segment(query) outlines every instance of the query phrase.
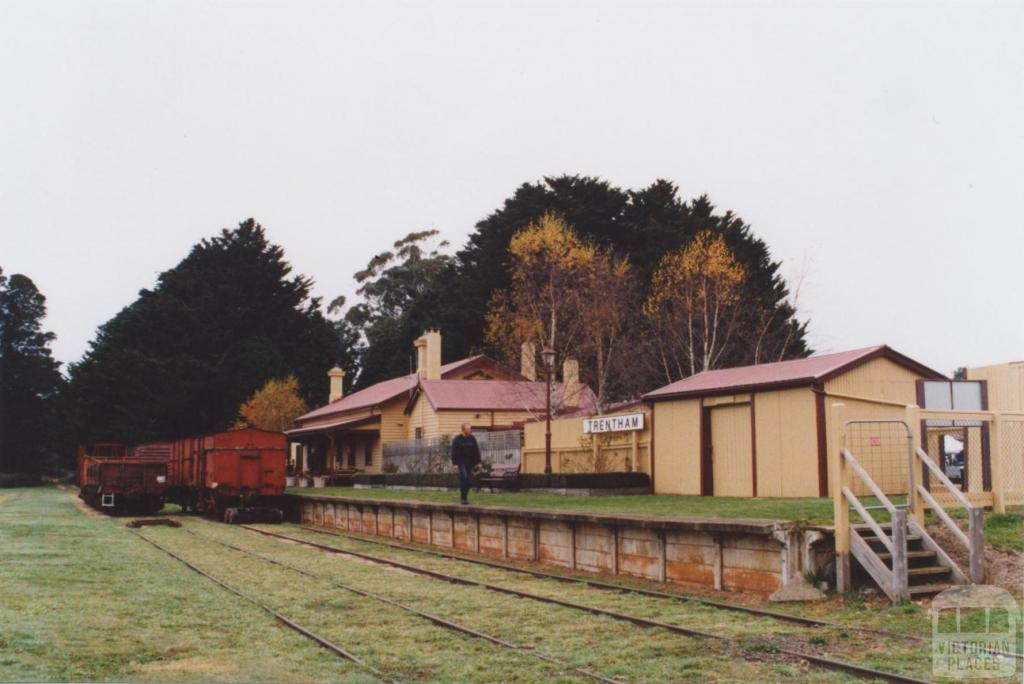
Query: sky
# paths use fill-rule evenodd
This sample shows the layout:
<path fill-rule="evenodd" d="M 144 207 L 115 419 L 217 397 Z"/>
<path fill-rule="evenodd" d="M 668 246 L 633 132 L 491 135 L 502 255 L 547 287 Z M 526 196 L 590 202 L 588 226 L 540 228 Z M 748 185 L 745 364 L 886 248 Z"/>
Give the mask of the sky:
<path fill-rule="evenodd" d="M 355 295 L 352 274 L 409 231 L 436 227 L 455 247 L 521 183 L 561 174 L 593 174 L 621 187 L 643 187 L 661 177 L 677 183 L 684 199 L 707 193 L 718 208 L 735 211 L 766 241 L 793 288 L 814 349 L 824 352 L 884 343 L 940 371 L 1024 358 L 1024 307 L 1022 303 L 1024 158 L 1024 2 L 567 2 L 315 2 L 0 0 L 0 268 L 29 275 L 47 297 L 56 358 L 77 361 L 100 326 L 185 256 L 191 244 L 254 216 L 297 270 L 314 278 L 317 296 Z"/>

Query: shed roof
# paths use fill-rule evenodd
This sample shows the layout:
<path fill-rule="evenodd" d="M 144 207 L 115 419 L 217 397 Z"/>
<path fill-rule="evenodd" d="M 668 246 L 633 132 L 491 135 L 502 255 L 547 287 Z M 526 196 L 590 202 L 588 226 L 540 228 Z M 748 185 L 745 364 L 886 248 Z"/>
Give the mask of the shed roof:
<path fill-rule="evenodd" d="M 899 353 L 884 344 L 842 352 L 817 355 L 801 359 L 706 371 L 701 372 L 665 386 L 646 394 L 643 398 L 652 400 L 809 385 L 827 380 L 875 358 L 883 357 L 908 368 L 926 378 L 945 379 L 945 376 Z"/>

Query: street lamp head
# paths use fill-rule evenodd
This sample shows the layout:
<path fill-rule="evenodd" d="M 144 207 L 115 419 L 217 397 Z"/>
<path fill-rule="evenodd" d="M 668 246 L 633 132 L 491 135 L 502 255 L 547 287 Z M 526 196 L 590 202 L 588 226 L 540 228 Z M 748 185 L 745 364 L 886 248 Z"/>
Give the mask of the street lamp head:
<path fill-rule="evenodd" d="M 556 354 L 554 350 L 549 347 L 545 347 L 540 353 L 541 358 L 546 368 L 550 369 L 554 367 L 555 357 Z"/>

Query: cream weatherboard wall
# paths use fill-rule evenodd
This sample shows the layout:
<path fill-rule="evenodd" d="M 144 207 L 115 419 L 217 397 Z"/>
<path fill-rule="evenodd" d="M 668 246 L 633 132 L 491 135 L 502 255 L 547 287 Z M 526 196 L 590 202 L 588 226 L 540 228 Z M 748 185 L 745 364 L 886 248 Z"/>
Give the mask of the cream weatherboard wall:
<path fill-rule="evenodd" d="M 695 495 L 700 494 L 700 421 L 701 406 L 699 398 L 655 402 L 653 406 L 653 423 L 655 470 L 655 492 L 659 494 L 680 494 Z"/>
<path fill-rule="evenodd" d="M 714 496 L 728 496 L 749 497 L 754 495 L 753 486 L 753 443 L 751 433 L 751 407 L 749 403 L 740 403 L 716 406 L 709 409 L 710 429 L 709 444 L 712 466 L 712 492 Z"/>
<path fill-rule="evenodd" d="M 757 473 L 757 496 L 775 497 L 818 496 L 818 447 L 817 432 L 814 428 L 816 419 L 815 398 L 809 387 L 757 393 L 754 402 Z"/>
<path fill-rule="evenodd" d="M 967 380 L 985 380 L 988 388 L 988 400 L 989 410 L 1009 412 L 1024 412 L 1024 361 L 1018 361 L 1009 363 L 971 368 L 967 368 Z"/>
<path fill-rule="evenodd" d="M 644 413 L 644 429 L 638 430 L 600 433 L 596 435 L 584 432 L 584 422 L 589 417 L 577 416 L 562 416 L 551 421 L 552 441 L 552 472 L 620 472 L 627 471 L 650 473 L 650 413 L 646 407 L 636 406 L 627 410 L 604 415 L 603 418 L 640 413 Z M 523 473 L 543 473 L 545 468 L 545 424 L 541 419 L 524 424 Z"/>
<path fill-rule="evenodd" d="M 756 490 L 756 496 L 789 497 L 814 497 L 828 493 L 830 459 L 826 456 L 839 446 L 832 443 L 831 404 L 843 403 L 846 420 L 904 420 L 907 405 L 917 403 L 917 381 L 923 376 L 883 356 L 866 361 L 818 385 L 765 390 L 748 394 L 732 394 L 657 400 L 653 403 L 654 421 L 655 492 L 694 495 L 701 493 L 702 410 L 708 410 L 710 421 L 707 432 L 711 442 L 711 463 L 714 495 L 750 496 Z M 905 469 L 886 463 L 884 489 L 896 492 L 906 487 Z M 873 453 L 860 456 L 870 468 Z M 969 461 L 970 477 L 975 477 L 976 463 Z M 967 447 L 973 450 L 976 437 L 970 435 Z"/>
<path fill-rule="evenodd" d="M 840 447 L 833 443 L 833 404 L 844 404 L 844 420 L 882 420 L 903 421 L 906 414 L 906 405 L 917 404 L 917 382 L 921 376 L 889 359 L 876 358 L 824 383 L 827 454 Z M 848 444 L 853 455 L 886 493 L 901 493 L 907 490 L 907 470 L 902 463 L 889 462 L 888 455 L 896 447 L 890 443 L 895 437 L 895 431 L 878 429 L 878 438 L 885 443 L 881 446 L 865 448 L 861 445 Z M 853 492 L 859 496 L 870 494 L 867 486 L 858 478 L 852 478 Z M 828 459 L 829 483 L 832 481 L 832 459 Z"/>

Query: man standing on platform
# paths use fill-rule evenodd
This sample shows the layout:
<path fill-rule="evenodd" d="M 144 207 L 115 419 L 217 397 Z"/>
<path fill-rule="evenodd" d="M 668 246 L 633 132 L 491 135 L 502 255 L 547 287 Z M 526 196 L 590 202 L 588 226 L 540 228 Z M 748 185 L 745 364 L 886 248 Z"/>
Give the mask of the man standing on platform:
<path fill-rule="evenodd" d="M 481 459 L 479 446 L 471 431 L 471 426 L 467 423 L 462 425 L 460 434 L 455 437 L 451 444 L 451 459 L 458 472 L 459 476 L 461 499 L 460 504 L 468 504 L 468 494 L 470 489 L 472 473 L 481 465 Z"/>

